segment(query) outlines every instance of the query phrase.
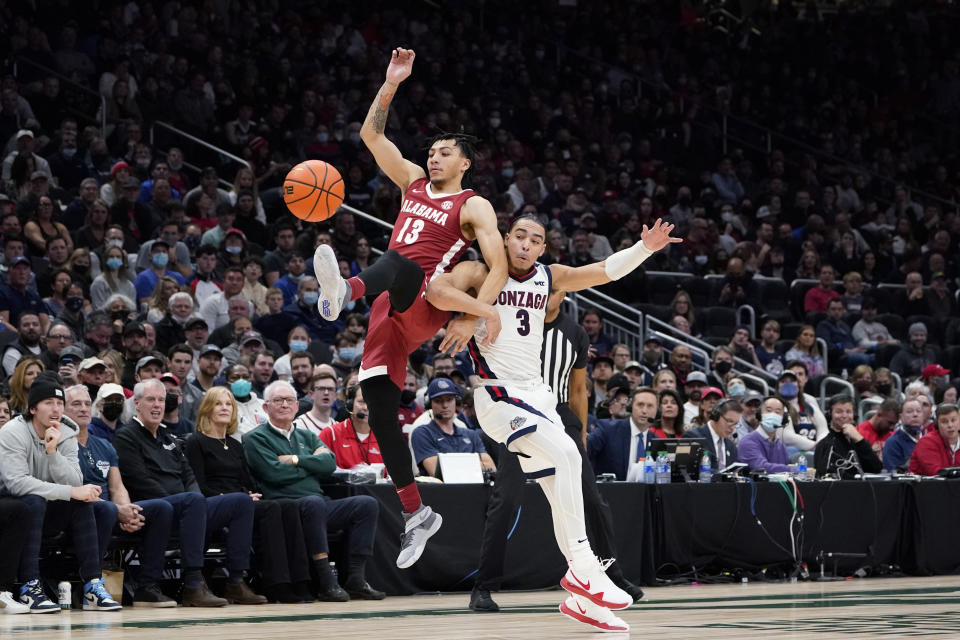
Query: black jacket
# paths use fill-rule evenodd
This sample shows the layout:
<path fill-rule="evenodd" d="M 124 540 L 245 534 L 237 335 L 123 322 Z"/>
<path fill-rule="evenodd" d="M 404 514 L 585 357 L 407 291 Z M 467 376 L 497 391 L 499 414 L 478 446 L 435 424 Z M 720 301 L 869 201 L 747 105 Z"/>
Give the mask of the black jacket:
<path fill-rule="evenodd" d="M 844 467 L 839 472 L 841 479 L 851 479 L 859 472 L 878 473 L 882 470 L 882 463 L 873 450 L 871 445 L 865 438 L 856 443 L 852 443 L 841 433 L 831 430 L 829 434 L 816 445 L 814 462 L 818 479 L 838 472 L 838 467 Z M 851 458 L 852 451 L 861 469 L 857 469 Z"/>
<path fill-rule="evenodd" d="M 199 486 L 179 441 L 164 428 L 159 428 L 155 439 L 138 419 L 134 418 L 130 423 L 117 430 L 113 443 L 118 455 L 120 473 L 132 501 L 160 498 L 184 492 L 200 492 Z"/>

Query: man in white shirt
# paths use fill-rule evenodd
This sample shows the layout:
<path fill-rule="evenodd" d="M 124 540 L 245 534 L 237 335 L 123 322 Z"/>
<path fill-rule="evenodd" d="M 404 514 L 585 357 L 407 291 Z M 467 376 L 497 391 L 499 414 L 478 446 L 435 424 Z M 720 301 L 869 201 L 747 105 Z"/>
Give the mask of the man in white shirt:
<path fill-rule="evenodd" d="M 852 335 L 858 346 L 869 348 L 888 343 L 895 344 L 899 342 L 892 337 L 887 327 L 881 323 L 876 321 L 877 311 L 877 304 L 875 299 L 868 296 L 863 299 L 861 306 L 861 319 L 854 324 L 852 331 Z"/>
<path fill-rule="evenodd" d="M 201 302 L 200 314 L 207 323 L 208 329 L 211 333 L 229 322 L 229 308 L 228 301 L 235 296 L 241 295 L 244 283 L 244 275 L 241 267 L 228 267 L 225 272 L 223 284 L 223 291 L 213 294 Z"/>
<path fill-rule="evenodd" d="M 292 422 L 294 427 L 308 430 L 319 437 L 323 429 L 337 422 L 332 414 L 332 406 L 337 398 L 338 381 L 335 375 L 331 373 L 323 372 L 313 376 L 309 383 L 309 389 L 313 405 L 310 411 L 301 415 Z"/>

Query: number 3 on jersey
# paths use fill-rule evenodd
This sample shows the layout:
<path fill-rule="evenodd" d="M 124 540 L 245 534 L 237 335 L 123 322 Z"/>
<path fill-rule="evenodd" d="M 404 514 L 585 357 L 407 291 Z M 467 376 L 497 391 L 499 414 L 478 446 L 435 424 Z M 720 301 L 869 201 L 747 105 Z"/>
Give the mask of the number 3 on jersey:
<path fill-rule="evenodd" d="M 397 243 L 412 244 L 417 241 L 418 237 L 424 226 L 424 221 L 419 219 L 415 219 L 408 217 L 405 221 L 398 234 L 396 240 Z"/>
<path fill-rule="evenodd" d="M 526 336 L 529 334 L 531 329 L 529 312 L 525 309 L 521 309 L 516 312 L 516 317 L 519 322 L 519 325 L 517 329 L 519 335 Z"/>

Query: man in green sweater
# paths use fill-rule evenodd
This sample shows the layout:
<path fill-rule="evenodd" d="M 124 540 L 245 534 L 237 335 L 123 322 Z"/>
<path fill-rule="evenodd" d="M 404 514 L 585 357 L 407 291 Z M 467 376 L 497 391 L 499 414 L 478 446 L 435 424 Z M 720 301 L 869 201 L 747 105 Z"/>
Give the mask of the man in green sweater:
<path fill-rule="evenodd" d="M 266 499 L 290 498 L 300 501 L 307 547 L 317 576 L 321 600 L 347 601 L 348 596 L 361 599 L 383 599 L 385 594 L 372 588 L 365 580 L 365 565 L 372 552 L 380 505 L 373 497 L 364 495 L 333 500 L 323 494 L 321 480 L 329 478 L 336 467 L 334 455 L 314 434 L 304 429 L 294 428 L 292 423 L 298 408 L 297 392 L 287 381 L 277 381 L 266 387 L 263 406 L 270 420 L 244 435 L 243 440 L 245 458 Z M 328 561 L 327 530 L 346 530 L 349 542 L 349 564 L 344 583 L 345 594 L 338 584 Z"/>

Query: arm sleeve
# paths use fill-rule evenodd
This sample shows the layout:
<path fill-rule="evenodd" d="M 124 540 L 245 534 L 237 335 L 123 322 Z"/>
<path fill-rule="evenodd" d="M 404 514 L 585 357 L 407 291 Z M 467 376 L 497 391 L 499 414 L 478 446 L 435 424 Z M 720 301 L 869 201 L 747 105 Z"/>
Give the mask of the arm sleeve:
<path fill-rule="evenodd" d="M 166 489 L 146 472 L 143 456 L 139 446 L 133 436 L 128 435 L 125 430 L 133 427 L 126 427 L 116 433 L 113 444 L 116 450 L 119 461 L 118 465 L 122 479 L 129 492 L 138 500 L 160 498 L 167 495 Z"/>

